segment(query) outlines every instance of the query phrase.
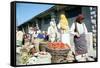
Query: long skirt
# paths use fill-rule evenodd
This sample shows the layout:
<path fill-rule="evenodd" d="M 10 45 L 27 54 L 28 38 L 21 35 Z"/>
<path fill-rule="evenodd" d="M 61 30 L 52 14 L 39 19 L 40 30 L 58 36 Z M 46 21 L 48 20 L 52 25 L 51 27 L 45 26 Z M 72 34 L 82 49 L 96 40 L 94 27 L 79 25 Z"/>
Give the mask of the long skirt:
<path fill-rule="evenodd" d="M 87 42 L 85 36 L 85 34 L 81 34 L 79 38 L 74 38 L 75 50 L 75 54 L 78 55 L 86 54 L 87 52 Z"/>

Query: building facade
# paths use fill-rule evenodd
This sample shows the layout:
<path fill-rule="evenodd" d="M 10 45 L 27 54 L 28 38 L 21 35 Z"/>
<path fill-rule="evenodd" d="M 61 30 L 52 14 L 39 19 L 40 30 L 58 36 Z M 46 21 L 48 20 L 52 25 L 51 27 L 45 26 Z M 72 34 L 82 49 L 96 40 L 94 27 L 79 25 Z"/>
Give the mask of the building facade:
<path fill-rule="evenodd" d="M 68 19 L 69 26 L 70 28 L 72 24 L 75 20 L 75 17 L 79 14 L 83 14 L 85 19 L 84 20 L 85 23 L 89 32 L 92 32 L 92 29 L 94 29 L 95 25 L 94 23 L 93 25 L 93 20 L 90 18 L 94 18 L 93 15 L 91 17 L 92 9 L 91 8 L 93 7 L 89 7 L 77 6 L 70 6 L 60 5 L 56 5 L 47 10 L 41 13 L 29 20 L 18 26 L 18 28 L 22 30 L 27 33 L 28 32 L 28 28 L 31 27 L 35 27 L 37 23 L 38 25 L 40 30 L 43 31 L 47 31 L 48 26 L 50 25 L 50 22 L 53 18 L 55 20 L 56 24 L 56 26 L 59 22 L 60 13 L 63 11 L 65 14 L 65 15 Z M 95 11 L 94 16 L 96 16 L 96 10 L 93 11 Z M 96 22 L 97 21 L 94 22 L 95 24 Z M 95 19 L 96 21 L 96 18 Z"/>

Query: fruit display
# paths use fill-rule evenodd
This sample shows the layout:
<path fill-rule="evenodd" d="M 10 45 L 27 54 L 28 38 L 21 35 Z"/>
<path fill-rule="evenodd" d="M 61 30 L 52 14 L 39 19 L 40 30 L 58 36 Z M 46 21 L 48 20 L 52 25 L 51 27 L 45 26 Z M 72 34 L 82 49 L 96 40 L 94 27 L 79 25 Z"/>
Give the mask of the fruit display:
<path fill-rule="evenodd" d="M 61 42 L 49 42 L 48 44 L 48 48 L 55 50 L 60 50 L 69 49 L 70 48 L 68 44 L 65 44 Z"/>

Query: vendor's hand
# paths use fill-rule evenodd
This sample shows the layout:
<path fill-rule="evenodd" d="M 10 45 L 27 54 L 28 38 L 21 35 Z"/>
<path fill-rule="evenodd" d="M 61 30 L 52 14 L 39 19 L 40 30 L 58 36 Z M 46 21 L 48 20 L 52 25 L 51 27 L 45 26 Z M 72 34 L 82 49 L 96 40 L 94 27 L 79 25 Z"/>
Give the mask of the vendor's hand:
<path fill-rule="evenodd" d="M 80 37 L 80 34 L 76 33 L 75 35 L 77 38 Z"/>
<path fill-rule="evenodd" d="M 79 37 L 81 36 L 77 33 L 76 36 Z"/>

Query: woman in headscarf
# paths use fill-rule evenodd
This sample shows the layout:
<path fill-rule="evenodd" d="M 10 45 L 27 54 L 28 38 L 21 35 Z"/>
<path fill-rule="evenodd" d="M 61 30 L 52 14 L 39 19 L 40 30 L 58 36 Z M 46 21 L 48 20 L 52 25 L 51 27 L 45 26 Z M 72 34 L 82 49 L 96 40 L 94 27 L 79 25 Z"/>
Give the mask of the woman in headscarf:
<path fill-rule="evenodd" d="M 87 46 L 86 35 L 88 31 L 87 30 L 86 26 L 83 21 L 84 20 L 84 16 L 81 14 L 77 16 L 75 22 L 72 24 L 71 29 L 71 34 L 75 35 L 74 36 L 74 39 L 75 51 L 76 60 L 79 61 L 86 61 L 87 55 Z"/>
<path fill-rule="evenodd" d="M 58 32 L 57 29 L 55 22 L 51 21 L 50 22 L 50 26 L 48 28 L 48 33 L 50 42 L 55 42 L 56 41 L 57 33 Z"/>

